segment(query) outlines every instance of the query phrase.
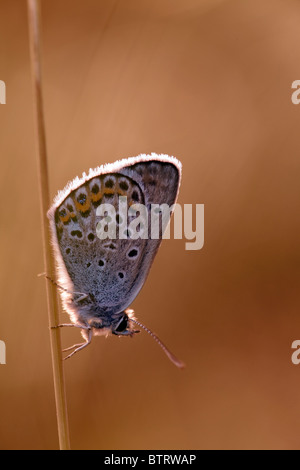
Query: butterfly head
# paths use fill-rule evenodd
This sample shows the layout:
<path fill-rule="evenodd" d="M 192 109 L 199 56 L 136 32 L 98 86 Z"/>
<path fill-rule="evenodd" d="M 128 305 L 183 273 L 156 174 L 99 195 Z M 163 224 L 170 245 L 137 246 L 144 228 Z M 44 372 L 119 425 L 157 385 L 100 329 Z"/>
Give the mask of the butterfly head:
<path fill-rule="evenodd" d="M 129 309 L 126 310 L 116 315 L 116 317 L 112 322 L 111 326 L 111 330 L 112 334 L 117 335 L 128 335 L 132 336 L 134 334 L 139 332 L 139 330 L 134 330 L 133 327 L 133 323 L 130 321 L 133 316 L 133 310 Z"/>
<path fill-rule="evenodd" d="M 113 334 L 119 336 L 131 336 L 140 331 L 133 328 L 134 324 L 131 320 L 134 312 L 130 309 L 126 309 L 125 311 L 108 315 L 106 314 L 105 316 L 101 315 L 101 317 L 97 316 L 93 316 L 88 322 L 89 326 L 94 330 L 95 335 L 109 334 Z"/>

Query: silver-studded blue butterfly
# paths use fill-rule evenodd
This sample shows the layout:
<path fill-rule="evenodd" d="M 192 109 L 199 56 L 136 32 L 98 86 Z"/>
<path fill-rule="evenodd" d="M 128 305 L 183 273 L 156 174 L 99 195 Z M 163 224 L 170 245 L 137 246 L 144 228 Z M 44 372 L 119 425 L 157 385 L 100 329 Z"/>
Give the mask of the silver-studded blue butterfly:
<path fill-rule="evenodd" d="M 143 286 L 161 242 L 164 229 L 161 229 L 157 238 L 151 238 L 151 208 L 153 204 L 166 204 L 170 207 L 176 202 L 181 178 L 181 164 L 176 158 L 165 155 L 150 154 L 121 160 L 114 163 L 101 166 L 70 182 L 56 197 L 52 206 L 48 212 L 58 275 L 58 283 L 64 308 L 69 315 L 72 323 L 57 326 L 74 326 L 80 328 L 84 341 L 63 351 L 74 350 L 65 359 L 70 357 L 90 343 L 93 335 L 111 334 L 132 336 L 137 331 L 133 328 L 137 325 L 143 328 L 154 337 L 174 364 L 179 367 L 184 367 L 183 363 L 172 354 L 153 332 L 136 320 L 133 310 L 128 308 Z M 135 207 L 139 204 L 149 210 L 148 227 L 148 237 L 134 237 L 128 228 L 134 218 L 128 210 L 128 215 L 120 214 L 120 200 L 126 198 L 128 208 Z M 99 209 L 111 207 L 115 216 L 116 238 L 100 238 L 96 228 L 106 213 L 106 221 L 113 222 L 106 212 L 99 217 Z"/>

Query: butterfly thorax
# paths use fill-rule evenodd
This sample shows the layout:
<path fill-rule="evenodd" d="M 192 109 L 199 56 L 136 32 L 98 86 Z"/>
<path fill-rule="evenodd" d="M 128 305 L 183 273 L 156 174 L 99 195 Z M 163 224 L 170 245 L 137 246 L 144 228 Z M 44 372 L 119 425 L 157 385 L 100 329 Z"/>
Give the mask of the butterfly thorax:
<path fill-rule="evenodd" d="M 78 296 L 73 294 L 72 296 L 65 297 L 65 307 L 69 312 L 72 311 L 73 322 L 77 324 L 81 324 L 85 327 L 89 327 L 99 331 L 94 334 L 110 333 L 118 335 L 130 335 L 134 333 L 130 319 L 132 317 L 133 311 L 128 309 L 126 311 L 118 309 L 117 307 L 104 307 L 98 304 L 96 300 L 92 294 Z"/>

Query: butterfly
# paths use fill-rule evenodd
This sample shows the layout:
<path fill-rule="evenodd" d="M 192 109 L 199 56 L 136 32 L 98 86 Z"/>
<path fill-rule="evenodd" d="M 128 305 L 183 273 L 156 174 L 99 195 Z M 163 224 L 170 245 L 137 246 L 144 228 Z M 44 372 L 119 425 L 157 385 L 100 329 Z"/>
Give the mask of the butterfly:
<path fill-rule="evenodd" d="M 73 350 L 65 359 L 70 357 L 90 344 L 93 336 L 111 334 L 121 336 L 131 336 L 138 332 L 136 326 L 143 328 L 156 340 L 173 363 L 180 368 L 184 366 L 183 362 L 176 358 L 155 334 L 136 319 L 130 306 L 144 284 L 162 239 L 164 229 L 162 225 L 153 238 L 152 208 L 164 204 L 171 208 L 170 215 L 177 198 L 181 179 L 181 164 L 175 157 L 153 154 L 141 155 L 103 165 L 69 182 L 65 188 L 57 194 L 52 205 L 47 214 L 50 222 L 51 235 L 58 276 L 57 284 L 59 288 L 64 309 L 69 315 L 71 323 L 63 323 L 57 327 L 72 326 L 80 328 L 84 342 L 65 349 L 64 351 Z M 126 202 L 127 212 L 121 211 L 122 205 Z"/>

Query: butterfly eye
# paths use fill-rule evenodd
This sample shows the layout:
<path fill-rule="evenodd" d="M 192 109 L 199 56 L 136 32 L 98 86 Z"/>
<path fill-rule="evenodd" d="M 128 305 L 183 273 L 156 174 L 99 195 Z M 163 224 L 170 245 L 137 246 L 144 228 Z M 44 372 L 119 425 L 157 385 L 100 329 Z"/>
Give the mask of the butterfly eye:
<path fill-rule="evenodd" d="M 114 330 L 116 333 L 120 333 L 126 330 L 128 325 L 128 319 L 127 315 L 124 315 L 121 319 L 117 326 Z"/>

